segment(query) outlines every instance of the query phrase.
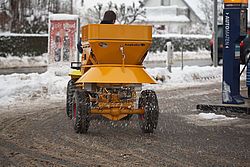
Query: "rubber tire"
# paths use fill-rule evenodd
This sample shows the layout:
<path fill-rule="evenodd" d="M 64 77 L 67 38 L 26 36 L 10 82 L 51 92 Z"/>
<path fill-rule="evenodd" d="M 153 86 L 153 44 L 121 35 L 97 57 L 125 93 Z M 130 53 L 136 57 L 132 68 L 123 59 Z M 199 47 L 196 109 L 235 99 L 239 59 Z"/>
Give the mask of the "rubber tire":
<path fill-rule="evenodd" d="M 90 123 L 90 99 L 87 91 L 76 89 L 73 97 L 72 114 L 72 121 L 74 129 L 76 133 L 87 133 Z"/>
<path fill-rule="evenodd" d="M 220 61 L 223 59 L 218 57 L 218 64 L 216 65 L 220 65 Z M 213 64 L 213 54 L 211 52 L 211 60 Z"/>
<path fill-rule="evenodd" d="M 156 129 L 158 122 L 159 113 L 159 109 L 158 102 L 156 94 L 153 90 L 143 90 L 139 99 L 138 109 L 139 108 L 144 109 L 144 114 L 138 114 L 139 122 L 140 127 L 143 133 L 153 133 L 154 129 Z"/>
<path fill-rule="evenodd" d="M 72 104 L 73 96 L 75 91 L 75 87 L 76 89 L 74 82 L 75 84 L 75 81 L 71 79 L 71 81 L 70 79 L 67 85 L 67 89 L 66 100 L 66 114 L 71 120 L 72 116 Z"/>

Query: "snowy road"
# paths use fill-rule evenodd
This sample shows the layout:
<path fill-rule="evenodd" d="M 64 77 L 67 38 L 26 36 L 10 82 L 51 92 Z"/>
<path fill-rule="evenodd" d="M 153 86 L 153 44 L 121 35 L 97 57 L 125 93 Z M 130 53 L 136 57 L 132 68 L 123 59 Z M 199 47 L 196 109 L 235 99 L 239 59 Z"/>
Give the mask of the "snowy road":
<path fill-rule="evenodd" d="M 98 118 L 92 121 L 88 134 L 76 134 L 73 132 L 70 120 L 65 116 L 65 105 L 63 100 L 52 100 L 48 101 L 39 99 L 29 102 L 30 105 L 15 105 L 0 108 L 0 164 L 3 166 L 109 166 L 250 166 L 250 119 L 239 118 L 231 119 L 222 117 L 222 119 L 205 118 L 198 115 L 195 109 L 197 103 L 201 103 L 208 102 L 213 103 L 220 99 L 220 84 L 216 83 L 203 86 L 191 87 L 175 90 L 161 91 L 157 91 L 161 112 L 158 127 L 154 134 L 142 134 L 138 126 L 136 117 L 132 117 L 131 121 L 113 122 L 108 121 Z"/>

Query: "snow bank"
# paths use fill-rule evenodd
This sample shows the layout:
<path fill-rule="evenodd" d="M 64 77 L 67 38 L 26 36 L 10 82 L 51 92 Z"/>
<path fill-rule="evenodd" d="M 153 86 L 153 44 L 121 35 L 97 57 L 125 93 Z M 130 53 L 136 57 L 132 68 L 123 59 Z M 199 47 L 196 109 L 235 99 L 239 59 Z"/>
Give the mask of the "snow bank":
<path fill-rule="evenodd" d="M 59 66 L 61 65 L 57 65 L 53 67 L 49 67 L 47 72 L 42 74 L 33 73 L 31 74 L 18 74 L 4 75 L 0 75 L 0 105 L 10 105 L 16 102 L 20 102 L 22 103 L 28 100 L 39 98 L 51 98 L 58 97 L 61 99 L 65 98 L 66 91 L 66 87 L 67 83 L 70 78 L 67 74 L 69 71 L 69 65 L 65 66 L 66 65 Z"/>
<path fill-rule="evenodd" d="M 187 51 L 183 52 L 183 59 L 185 60 L 189 60 L 206 59 L 211 59 L 210 52 L 210 51 L 205 50 L 201 50 L 197 52 L 195 52 Z M 145 60 L 146 61 L 166 61 L 167 59 L 167 53 L 165 50 L 164 52 L 160 52 L 152 53 L 154 52 L 149 52 Z M 181 60 L 182 54 L 181 52 L 173 52 L 173 61 Z"/>
<path fill-rule="evenodd" d="M 169 33 L 167 34 L 154 34 L 153 37 L 157 37 L 170 38 L 194 38 L 198 39 L 203 38 L 201 39 L 205 38 L 204 39 L 208 38 L 206 39 L 211 39 L 212 36 L 210 35 L 205 35 L 189 34 L 179 34 Z"/>
<path fill-rule="evenodd" d="M 30 100 L 38 98 L 52 98 L 57 97 L 61 99 L 65 99 L 67 82 L 69 81 L 70 77 L 67 75 L 70 70 L 69 62 L 65 64 L 57 64 L 49 66 L 47 72 L 42 74 L 33 73 L 31 74 L 20 74 L 4 75 L 0 75 L 0 105 L 10 105 L 16 102 L 25 102 L 26 100 Z M 169 73 L 166 68 L 157 68 L 147 69 L 148 72 L 156 78 L 158 76 L 163 76 L 166 78 L 163 82 L 159 80 L 159 84 L 153 85 L 145 85 L 145 88 L 160 89 L 175 89 L 179 87 L 184 87 L 192 85 L 203 84 L 207 83 L 208 80 L 213 81 L 221 81 L 221 67 L 216 68 L 212 67 L 199 67 L 193 66 L 191 67 L 185 66 L 183 71 L 179 68 L 172 68 L 173 73 Z"/>
<path fill-rule="evenodd" d="M 182 87 L 190 87 L 190 86 L 206 84 L 214 82 L 219 82 L 221 81 L 222 67 L 214 67 L 208 66 L 204 67 L 194 66 L 185 66 L 183 71 L 180 67 L 176 67 L 172 68 L 172 73 L 169 72 L 167 68 L 157 68 L 147 69 L 148 72 L 155 78 L 160 80 L 164 80 L 163 82 L 159 81 L 159 83 L 155 85 L 145 85 L 145 88 L 154 89 L 174 89 Z"/>
<path fill-rule="evenodd" d="M 21 58 L 22 57 L 9 56 L 5 58 L 6 57 L 0 57 L 0 68 L 5 68 L 22 67 L 32 67 L 43 66 L 47 66 L 47 56 L 46 54 L 42 54 L 44 55 L 42 56 L 29 57 L 25 56 Z"/>

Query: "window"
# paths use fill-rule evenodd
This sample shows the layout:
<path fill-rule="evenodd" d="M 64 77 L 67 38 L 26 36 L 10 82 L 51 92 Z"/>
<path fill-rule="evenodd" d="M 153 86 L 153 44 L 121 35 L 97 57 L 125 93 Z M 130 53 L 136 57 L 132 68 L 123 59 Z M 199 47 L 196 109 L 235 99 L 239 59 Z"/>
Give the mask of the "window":
<path fill-rule="evenodd" d="M 170 6 L 171 5 L 171 1 L 170 3 L 171 0 L 161 0 L 161 6 Z"/>

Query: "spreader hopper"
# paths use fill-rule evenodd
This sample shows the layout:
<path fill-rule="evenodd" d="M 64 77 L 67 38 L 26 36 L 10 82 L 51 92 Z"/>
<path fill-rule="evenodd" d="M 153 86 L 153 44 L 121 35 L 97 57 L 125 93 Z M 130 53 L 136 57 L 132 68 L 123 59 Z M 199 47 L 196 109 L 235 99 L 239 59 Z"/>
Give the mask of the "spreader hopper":
<path fill-rule="evenodd" d="M 91 24 L 83 27 L 82 28 L 83 53 L 82 58 L 83 65 L 82 68 L 83 75 L 76 83 L 142 83 L 155 83 L 154 79 L 147 74 L 142 65 L 145 58 L 148 50 L 151 45 L 152 41 L 152 26 L 132 25 L 120 25 L 98 24 Z"/>

